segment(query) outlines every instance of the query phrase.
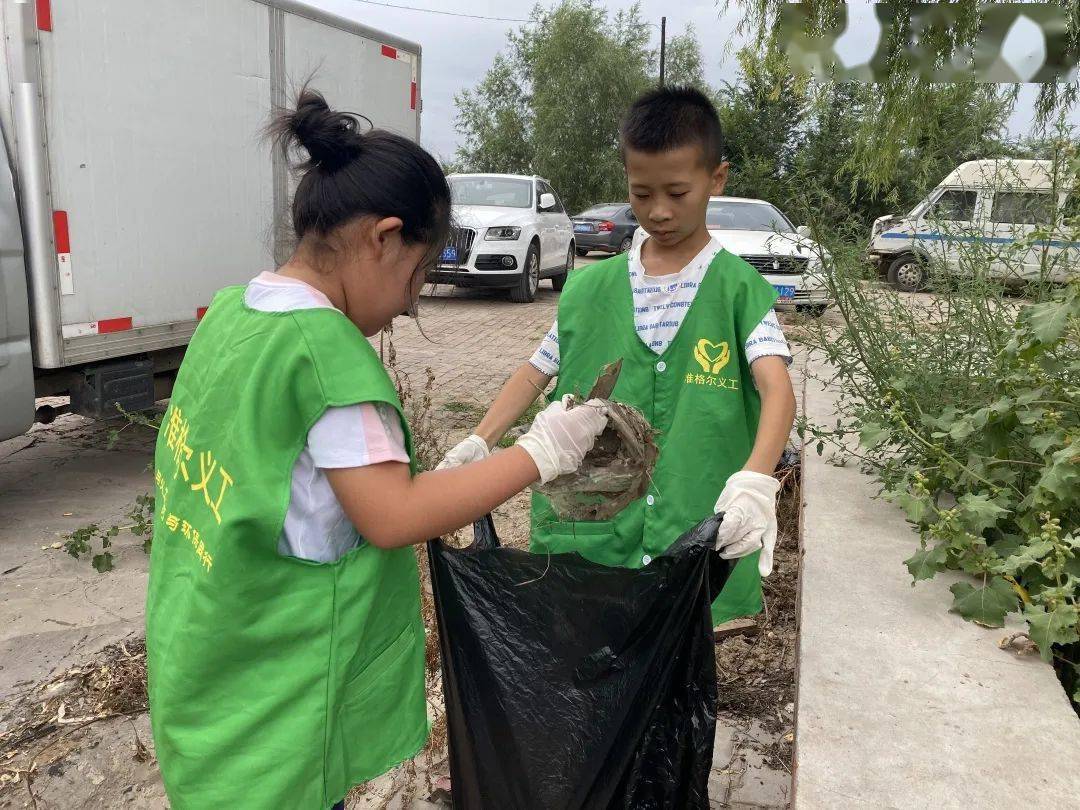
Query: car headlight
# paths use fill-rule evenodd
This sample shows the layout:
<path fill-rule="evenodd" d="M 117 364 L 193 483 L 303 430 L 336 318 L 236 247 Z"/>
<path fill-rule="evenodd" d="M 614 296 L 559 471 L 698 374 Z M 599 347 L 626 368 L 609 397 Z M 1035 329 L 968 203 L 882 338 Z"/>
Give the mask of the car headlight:
<path fill-rule="evenodd" d="M 498 226 L 489 228 L 486 233 L 485 240 L 492 241 L 515 241 L 520 238 L 521 228 L 519 227 Z"/>

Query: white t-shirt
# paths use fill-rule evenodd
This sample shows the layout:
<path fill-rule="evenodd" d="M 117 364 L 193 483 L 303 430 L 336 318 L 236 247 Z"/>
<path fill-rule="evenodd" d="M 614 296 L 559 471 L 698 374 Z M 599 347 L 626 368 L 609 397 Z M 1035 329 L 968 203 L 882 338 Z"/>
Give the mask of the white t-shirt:
<path fill-rule="evenodd" d="M 632 248 L 628 256 L 629 273 L 632 286 L 635 328 L 640 339 L 656 354 L 662 354 L 672 342 L 683 322 L 710 265 L 722 246 L 713 238 L 682 270 L 675 274 L 656 277 L 648 275 L 641 261 L 641 243 Z M 765 356 L 779 356 L 791 363 L 791 353 L 774 310 L 770 309 L 744 343 L 748 365 Z M 560 362 L 557 319 L 530 362 L 541 373 L 553 377 L 558 375 Z"/>
<path fill-rule="evenodd" d="M 309 431 L 306 444 L 293 468 L 290 501 L 278 547 L 279 553 L 317 562 L 333 562 L 358 544 L 358 534 L 339 503 L 325 474 L 326 469 L 361 467 L 390 461 L 409 463 L 403 432 L 396 410 L 384 403 L 363 403 L 329 408 Z M 319 291 L 301 281 L 264 272 L 248 284 L 244 302 L 253 309 L 268 312 L 282 312 L 314 308 L 333 308 L 332 303 Z"/>

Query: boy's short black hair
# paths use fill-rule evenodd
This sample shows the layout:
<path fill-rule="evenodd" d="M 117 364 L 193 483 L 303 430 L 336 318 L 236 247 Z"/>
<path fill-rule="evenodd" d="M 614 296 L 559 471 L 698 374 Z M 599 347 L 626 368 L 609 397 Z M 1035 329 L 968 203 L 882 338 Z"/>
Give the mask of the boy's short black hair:
<path fill-rule="evenodd" d="M 724 136 L 718 115 L 712 103 L 703 93 L 691 87 L 662 87 L 645 93 L 633 103 L 623 120 L 620 129 L 620 148 L 624 161 L 626 148 L 649 153 L 665 151 L 696 143 L 700 145 L 706 167 L 711 170 L 723 162 L 725 150 Z"/>

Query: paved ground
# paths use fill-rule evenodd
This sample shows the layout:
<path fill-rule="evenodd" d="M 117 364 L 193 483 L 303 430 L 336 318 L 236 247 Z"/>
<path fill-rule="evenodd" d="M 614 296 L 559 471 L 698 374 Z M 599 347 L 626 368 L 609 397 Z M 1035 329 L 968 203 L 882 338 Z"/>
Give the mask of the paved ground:
<path fill-rule="evenodd" d="M 512 304 L 496 293 L 440 288 L 422 298 L 418 320 L 400 319 L 395 323 L 394 339 L 400 367 L 419 377 L 428 366 L 437 373 L 436 399 L 441 400 L 473 401 L 486 406 L 511 373 L 530 358 L 556 317 L 558 296 L 544 280 L 535 302 L 527 305 Z"/>
<path fill-rule="evenodd" d="M 0 444 L 0 703 L 87 658 L 107 644 L 141 632 L 147 563 L 139 538 L 122 532 L 116 543 L 116 571 L 96 575 L 86 559 L 76 560 L 52 546 L 65 534 L 90 523 L 127 525 L 125 515 L 138 495 L 152 489 L 148 468 L 156 434 L 142 427 L 127 427 L 114 448 L 108 449 L 110 426 L 67 415 L 50 426 L 38 426 L 26 436 Z M 419 323 L 400 319 L 394 337 L 399 368 L 411 370 L 414 384 L 422 383 L 426 367 L 435 374 L 433 418 L 445 421 L 445 441 L 453 441 L 470 429 L 507 377 L 530 356 L 555 317 L 558 296 L 545 281 L 535 304 L 515 305 L 492 293 L 441 290 L 423 298 Z M 153 763 L 136 761 L 136 738 L 150 745 L 146 716 L 100 723 L 75 736 L 54 764 L 38 772 L 34 785 L 36 804 L 23 789 L 0 784 L 0 807 L 94 808 L 118 806 L 156 808 L 167 806 Z M 714 774 L 716 807 L 784 807 L 789 777 L 739 755 L 740 739 L 756 731 L 721 728 L 717 745 L 718 771 Z M 525 499 L 519 498 L 496 514 L 505 541 L 522 542 Z"/>
<path fill-rule="evenodd" d="M 901 510 L 876 498 L 880 486 L 852 463 L 839 467 L 809 451 L 804 458 L 803 483 L 805 497 L 794 808 L 822 810 L 839 807 L 902 808 L 1080 807 L 1080 770 L 1061 763 L 1080 763 L 1080 725 L 1052 668 L 1035 656 L 1020 656 L 999 648 L 1000 640 L 1027 628 L 1013 615 L 1002 629 L 986 629 L 949 612 L 951 583 L 975 581 L 960 572 L 946 572 L 914 586 L 903 562 L 919 543 Z M 835 393 L 814 380 L 807 382 L 806 412 L 818 424 L 830 424 L 835 415 Z M 1016 720 L 1033 717 L 1034 724 Z"/>

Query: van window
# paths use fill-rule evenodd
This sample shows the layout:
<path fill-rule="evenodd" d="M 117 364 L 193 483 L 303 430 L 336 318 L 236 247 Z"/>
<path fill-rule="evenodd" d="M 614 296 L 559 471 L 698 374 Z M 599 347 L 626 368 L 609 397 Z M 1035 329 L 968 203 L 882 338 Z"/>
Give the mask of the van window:
<path fill-rule="evenodd" d="M 970 222 L 974 220 L 974 215 L 977 198 L 977 191 L 953 189 L 944 192 L 931 207 L 927 212 L 926 217 L 933 220 Z"/>
<path fill-rule="evenodd" d="M 990 220 L 995 223 L 1014 224 L 1050 224 L 1053 219 L 1054 200 L 1051 194 L 1024 192 L 999 192 L 995 193 Z"/>

